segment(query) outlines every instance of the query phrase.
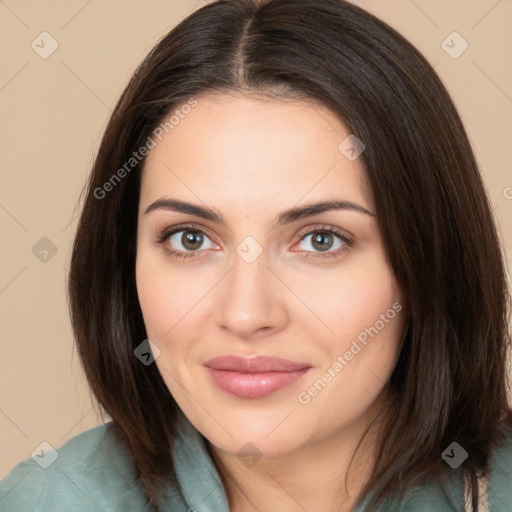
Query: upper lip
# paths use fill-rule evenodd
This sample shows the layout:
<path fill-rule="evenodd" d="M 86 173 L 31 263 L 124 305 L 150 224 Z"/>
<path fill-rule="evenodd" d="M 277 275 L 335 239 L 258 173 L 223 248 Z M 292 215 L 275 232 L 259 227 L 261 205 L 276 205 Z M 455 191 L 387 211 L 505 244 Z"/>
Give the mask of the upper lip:
<path fill-rule="evenodd" d="M 211 369 L 219 370 L 234 371 L 243 373 L 276 372 L 296 371 L 311 368 L 308 364 L 295 362 L 285 359 L 267 356 L 243 357 L 232 355 L 221 356 L 216 357 L 204 363 L 205 366 Z"/>

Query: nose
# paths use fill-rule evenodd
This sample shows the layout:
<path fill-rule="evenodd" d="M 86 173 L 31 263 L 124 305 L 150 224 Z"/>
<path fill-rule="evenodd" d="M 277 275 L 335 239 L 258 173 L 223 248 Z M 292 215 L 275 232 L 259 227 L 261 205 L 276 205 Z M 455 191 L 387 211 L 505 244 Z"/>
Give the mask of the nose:
<path fill-rule="evenodd" d="M 235 254 L 233 266 L 218 291 L 214 308 L 214 318 L 217 324 L 221 329 L 230 331 L 235 337 L 252 342 L 263 335 L 267 336 L 285 328 L 289 319 L 285 301 L 286 296 L 281 282 L 269 268 L 269 262 L 265 252 L 250 264 L 237 254 Z"/>

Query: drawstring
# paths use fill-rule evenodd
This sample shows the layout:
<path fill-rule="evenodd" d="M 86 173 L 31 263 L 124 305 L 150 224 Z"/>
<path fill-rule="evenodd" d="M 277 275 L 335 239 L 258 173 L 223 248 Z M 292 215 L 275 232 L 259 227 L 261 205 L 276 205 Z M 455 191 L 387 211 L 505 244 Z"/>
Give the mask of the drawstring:
<path fill-rule="evenodd" d="M 478 478 L 478 500 L 479 512 L 489 512 L 489 508 L 487 491 L 488 485 L 488 478 L 485 476 Z M 471 503 L 471 491 L 469 483 L 469 479 L 465 473 L 463 480 L 464 482 L 464 495 L 465 499 L 464 512 L 474 512 Z"/>

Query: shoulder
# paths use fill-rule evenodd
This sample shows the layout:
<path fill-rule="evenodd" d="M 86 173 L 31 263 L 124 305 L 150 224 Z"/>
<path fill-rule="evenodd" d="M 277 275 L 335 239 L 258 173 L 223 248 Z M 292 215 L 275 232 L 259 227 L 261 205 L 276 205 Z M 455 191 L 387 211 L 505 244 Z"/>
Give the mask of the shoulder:
<path fill-rule="evenodd" d="M 495 448 L 491 462 L 488 487 L 489 507 L 490 510 L 503 511 L 508 510 L 512 502 L 512 429 L 508 429 L 498 445 Z"/>
<path fill-rule="evenodd" d="M 426 485 L 411 489 L 406 498 L 398 509 L 404 512 L 428 512 L 432 510 L 443 510 L 457 512 L 464 509 L 464 492 L 462 476 L 462 465 L 458 469 L 454 470 L 449 469 L 442 485 L 437 482 L 429 481 Z M 512 501 L 512 430 L 505 432 L 492 451 L 487 486 L 488 510 L 495 512 L 509 512 Z"/>
<path fill-rule="evenodd" d="M 0 481 L 0 501 L 2 512 L 30 512 L 50 510 L 106 510 L 123 506 L 123 511 L 144 510 L 145 499 L 142 487 L 136 479 L 131 457 L 127 449 L 114 433 L 112 423 L 106 423 L 88 430 L 72 438 L 54 451 L 42 452 L 20 462 L 12 468 L 5 478 Z"/>

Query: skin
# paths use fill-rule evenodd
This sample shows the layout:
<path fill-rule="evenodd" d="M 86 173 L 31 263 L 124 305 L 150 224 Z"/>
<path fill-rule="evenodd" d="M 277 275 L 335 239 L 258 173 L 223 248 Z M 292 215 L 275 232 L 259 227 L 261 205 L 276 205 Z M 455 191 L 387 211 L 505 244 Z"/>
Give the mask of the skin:
<path fill-rule="evenodd" d="M 345 487 L 348 464 L 364 429 L 386 399 L 386 386 L 397 360 L 405 324 L 402 293 L 386 260 L 371 192 L 366 183 L 360 158 L 350 162 L 337 147 L 351 133 L 329 109 L 310 101 L 221 93 L 197 98 L 199 103 L 148 154 L 142 178 L 139 212 L 136 275 L 139 298 L 149 339 L 161 350 L 155 362 L 171 394 L 190 421 L 210 442 L 209 450 L 220 473 L 233 511 L 349 510 L 370 473 L 375 447 L 375 435 L 368 436 L 356 455 Z M 216 387 L 202 363 L 228 353 L 242 356 L 269 355 L 309 364 L 312 368 L 301 380 L 265 398 L 252 399 L 235 397 Z M 308 390 L 366 328 L 373 325 L 396 302 L 403 307 L 307 404 L 299 403 L 298 394 Z M 332 210 L 281 225 L 274 223 L 278 214 L 286 209 L 324 200 L 346 200 L 366 208 L 373 216 L 350 209 Z M 203 242 L 188 260 L 173 259 L 164 249 L 187 252 L 181 233 L 159 243 L 161 231 L 185 223 L 206 231 Z M 225 220 L 225 224 L 162 208 L 145 213 L 150 204 L 166 197 L 216 209 Z M 313 242 L 314 233 L 301 239 L 306 230 L 333 227 L 352 240 L 351 247 L 336 236 L 327 241 L 327 252 L 339 254 L 328 258 Z M 248 235 L 255 239 L 263 252 L 250 264 L 235 250 Z M 237 454 L 243 448 L 256 458 L 244 459 Z"/>

